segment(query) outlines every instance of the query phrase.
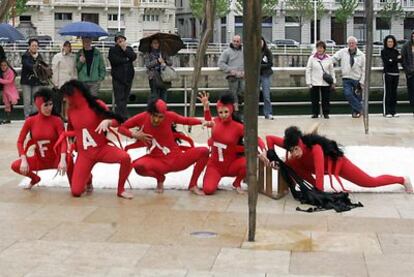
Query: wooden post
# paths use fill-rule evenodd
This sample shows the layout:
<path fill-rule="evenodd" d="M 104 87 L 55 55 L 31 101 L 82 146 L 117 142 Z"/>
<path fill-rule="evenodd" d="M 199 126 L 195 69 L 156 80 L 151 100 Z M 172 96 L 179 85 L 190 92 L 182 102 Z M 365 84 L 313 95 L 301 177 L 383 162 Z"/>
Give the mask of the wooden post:
<path fill-rule="evenodd" d="M 256 209 L 258 193 L 257 174 L 257 147 L 258 125 L 257 121 L 258 117 L 259 80 L 261 56 L 261 22 L 262 16 L 260 0 L 243 0 L 243 37 L 245 82 L 246 82 L 244 95 L 245 103 L 244 113 L 245 123 L 245 151 L 247 163 L 248 200 L 249 214 L 249 227 L 248 240 L 253 242 L 255 238 L 256 222 Z"/>
<path fill-rule="evenodd" d="M 363 115 L 364 123 L 365 134 L 368 134 L 369 130 L 369 100 L 370 78 L 373 51 L 372 47 L 373 41 L 373 0 L 365 0 L 365 6 L 367 25 L 367 29 L 366 52 L 366 56 L 365 81 L 363 93 L 364 103 L 364 111 Z"/>

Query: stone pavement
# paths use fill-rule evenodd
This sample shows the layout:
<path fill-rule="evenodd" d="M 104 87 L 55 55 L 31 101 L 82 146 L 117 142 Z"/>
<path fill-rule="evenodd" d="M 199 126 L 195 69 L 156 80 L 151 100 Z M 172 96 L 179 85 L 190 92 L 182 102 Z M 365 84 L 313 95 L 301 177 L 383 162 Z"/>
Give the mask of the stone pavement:
<path fill-rule="evenodd" d="M 277 202 L 260 194 L 258 201 L 258 216 L 256 242 L 247 242 L 247 195 L 238 195 L 233 191 L 220 191 L 211 197 L 197 197 L 185 191 L 168 190 L 162 195 L 157 195 L 151 190 L 136 190 L 134 199 L 130 201 L 117 198 L 114 190 L 96 190 L 92 195 L 72 199 L 67 189 L 37 187 L 30 191 L 24 191 L 16 185 L 22 180 L 8 169 L 10 162 L 17 157 L 15 141 L 22 122 L 16 122 L 10 125 L 0 126 L 0 244 L 0 276 L 233 276 L 414 276 L 414 196 L 397 193 L 368 194 L 353 194 L 352 199 L 363 203 L 365 207 L 340 214 L 330 211 L 308 214 L 295 211 L 298 204 L 289 196 Z M 328 120 L 321 119 L 320 132 L 346 145 L 388 145 L 414 147 L 414 118 L 409 114 L 399 118 L 387 119 L 377 116 L 371 118 L 371 132 L 368 136 L 363 133 L 362 120 L 343 116 L 333 116 Z M 292 123 L 304 128 L 317 121 L 304 117 L 281 117 L 271 121 L 259 120 L 261 135 L 273 133 L 281 135 L 284 129 Z M 208 231 L 216 233 L 215 237 L 199 238 L 190 234 L 198 231 Z M 193 136 L 199 143 L 205 141 L 205 133 L 196 127 Z"/>

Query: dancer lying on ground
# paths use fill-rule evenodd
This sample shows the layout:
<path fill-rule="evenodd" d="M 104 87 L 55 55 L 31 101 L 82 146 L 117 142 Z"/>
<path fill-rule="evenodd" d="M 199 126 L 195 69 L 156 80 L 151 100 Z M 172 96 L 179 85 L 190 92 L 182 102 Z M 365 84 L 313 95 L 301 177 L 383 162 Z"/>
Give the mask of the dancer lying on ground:
<path fill-rule="evenodd" d="M 30 116 L 26 119 L 18 137 L 17 146 L 20 159 L 14 161 L 11 165 L 12 170 L 19 174 L 29 177 L 31 180 L 26 189 L 30 189 L 35 185 L 40 182 L 41 178 L 33 172 L 36 171 L 50 169 L 57 169 L 59 174 L 64 175 L 67 169 L 69 182 L 72 170 L 72 161 L 70 157 L 66 155 L 66 151 L 67 147 L 66 143 L 62 143 L 60 149 L 60 154 L 55 153 L 54 146 L 60 136 L 64 131 L 64 125 L 59 115 L 52 114 L 53 105 L 52 98 L 52 91 L 48 88 L 43 88 L 34 94 L 34 102 L 37 108 L 38 112 Z M 34 155 L 27 158 L 27 151 L 31 145 L 35 145 Z M 25 145 L 26 137 L 30 133 L 30 139 Z"/>
<path fill-rule="evenodd" d="M 203 124 L 202 120 L 196 118 L 184 117 L 172 111 L 168 111 L 166 103 L 160 99 L 153 98 L 149 100 L 147 111 L 140 113 L 129 119 L 119 127 L 118 132 L 128 137 L 143 141 L 147 143 L 149 153 L 144 156 L 133 161 L 132 165 L 138 175 L 153 177 L 157 179 L 157 187 L 156 192 L 163 193 L 165 174 L 183 170 L 195 163 L 193 173 L 189 185 L 189 190 L 196 194 L 202 194 L 197 185 L 197 181 L 207 162 L 209 153 L 207 147 L 194 147 L 182 152 L 175 139 L 174 133 L 171 126 L 174 124 L 191 125 L 198 125 Z M 129 130 L 138 126 L 139 130 Z"/>
<path fill-rule="evenodd" d="M 236 177 L 232 185 L 238 193 L 243 193 L 241 186 L 241 181 L 246 177 L 246 160 L 244 156 L 244 148 L 243 144 L 244 130 L 244 126 L 240 119 L 234 113 L 234 99 L 232 95 L 228 94 L 223 95 L 217 103 L 217 109 L 218 117 L 212 118 L 209 107 L 209 93 L 199 93 L 198 99 L 203 103 L 205 120 L 209 122 L 208 127 L 211 128 L 211 137 L 208 141 L 208 144 L 211 148 L 211 155 L 208 161 L 206 171 L 203 182 L 203 192 L 208 195 L 215 193 L 218 187 L 221 177 Z M 259 145 L 262 150 L 264 148 L 264 144 L 259 137 Z"/>
<path fill-rule="evenodd" d="M 275 145 L 286 149 L 290 154 L 285 163 L 289 166 L 301 177 L 313 185 L 320 191 L 324 191 L 324 175 L 329 174 L 331 188 L 335 191 L 332 181 L 332 174 L 336 179 L 344 192 L 346 191 L 339 176 L 361 187 L 377 187 L 395 184 L 400 184 L 404 186 L 407 193 L 413 193 L 413 188 L 409 178 L 389 175 L 383 175 L 376 177 L 371 177 L 351 162 L 344 154 L 335 141 L 326 138 L 315 133 L 303 135 L 298 127 L 292 126 L 285 130 L 285 134 L 284 138 L 273 136 L 267 136 L 266 139 L 268 149 L 273 149 Z"/>
<path fill-rule="evenodd" d="M 124 151 L 114 146 L 108 145 L 109 141 L 106 136 L 111 126 L 116 126 L 124 120 L 121 117 L 109 111 L 104 102 L 91 95 L 89 89 L 80 81 L 72 80 L 67 82 L 62 86 L 61 90 L 68 104 L 67 114 L 68 118 L 68 136 L 75 136 L 78 154 L 74 167 L 71 189 L 73 196 L 78 197 L 84 192 L 87 184 L 91 177 L 91 171 L 95 164 L 99 162 L 108 163 L 118 163 L 120 164 L 117 194 L 120 197 L 132 200 L 133 196 L 130 192 L 125 191 L 124 185 L 131 170 L 131 161 L 129 155 Z"/>

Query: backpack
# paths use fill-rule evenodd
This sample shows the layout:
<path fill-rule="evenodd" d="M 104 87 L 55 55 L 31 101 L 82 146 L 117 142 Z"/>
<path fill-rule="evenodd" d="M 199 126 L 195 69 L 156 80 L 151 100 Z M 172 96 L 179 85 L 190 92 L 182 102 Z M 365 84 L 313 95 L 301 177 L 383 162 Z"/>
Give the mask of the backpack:
<path fill-rule="evenodd" d="M 53 74 L 52 69 L 49 65 L 42 60 L 40 59 L 38 59 L 35 63 L 33 67 L 34 76 L 39 79 L 40 83 L 43 85 L 48 85 Z"/>

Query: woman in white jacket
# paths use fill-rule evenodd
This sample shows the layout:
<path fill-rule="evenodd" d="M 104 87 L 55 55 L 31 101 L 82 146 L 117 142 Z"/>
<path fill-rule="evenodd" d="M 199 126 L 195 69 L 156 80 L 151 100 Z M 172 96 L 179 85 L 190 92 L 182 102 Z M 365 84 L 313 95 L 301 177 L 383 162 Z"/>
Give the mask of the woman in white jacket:
<path fill-rule="evenodd" d="M 321 92 L 322 110 L 324 118 L 328 119 L 330 111 L 330 97 L 331 89 L 333 89 L 336 82 L 334 69 L 330 56 L 326 54 L 326 44 L 322 41 L 318 41 L 316 44 L 316 53 L 311 55 L 309 58 L 306 69 L 306 83 L 310 88 L 310 92 L 312 104 L 312 118 L 317 118 L 320 112 L 319 102 L 320 100 L 320 94 Z M 331 85 L 326 82 L 323 78 L 324 72 L 331 75 L 333 79 L 333 84 Z"/>
<path fill-rule="evenodd" d="M 72 52 L 71 44 L 69 41 L 65 41 L 62 48 L 62 51 L 54 56 L 52 60 L 52 69 L 53 73 L 52 80 L 54 85 L 58 90 L 66 82 L 73 79 L 77 79 L 77 74 L 75 56 Z M 55 111 L 59 114 L 61 113 L 62 103 L 62 98 L 59 93 L 55 98 L 54 102 L 54 107 Z"/>

